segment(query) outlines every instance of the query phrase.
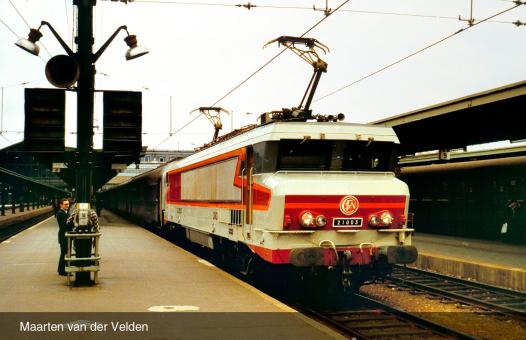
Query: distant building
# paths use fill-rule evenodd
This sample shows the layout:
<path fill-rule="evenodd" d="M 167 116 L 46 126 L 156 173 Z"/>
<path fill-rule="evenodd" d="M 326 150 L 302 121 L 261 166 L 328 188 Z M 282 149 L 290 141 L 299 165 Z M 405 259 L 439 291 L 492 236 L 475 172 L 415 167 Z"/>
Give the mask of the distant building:
<path fill-rule="evenodd" d="M 138 175 L 150 170 L 154 169 L 167 162 L 184 158 L 194 153 L 194 151 L 180 150 L 176 151 L 166 150 L 154 150 L 150 151 L 146 151 L 144 156 L 140 160 L 139 164 L 131 164 L 125 169 L 103 186 L 103 190 L 126 182 Z"/>

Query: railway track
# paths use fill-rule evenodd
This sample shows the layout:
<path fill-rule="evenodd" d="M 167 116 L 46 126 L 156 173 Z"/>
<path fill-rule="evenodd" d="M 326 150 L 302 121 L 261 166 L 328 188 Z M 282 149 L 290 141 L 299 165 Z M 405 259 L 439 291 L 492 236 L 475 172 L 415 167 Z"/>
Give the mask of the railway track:
<path fill-rule="evenodd" d="M 435 323 L 428 321 L 410 313 L 399 310 L 361 295 L 355 295 L 355 307 L 349 310 L 334 312 L 320 312 L 308 310 L 306 313 L 328 324 L 337 329 L 345 335 L 353 338 L 362 339 L 478 339 L 476 338 Z"/>
<path fill-rule="evenodd" d="M 250 282 L 246 282 L 304 314 L 332 327 L 350 338 L 361 339 L 478 339 L 473 337 L 398 309 L 361 295 L 354 295 L 352 305 L 337 311 L 323 311 L 318 307 L 314 307 L 292 298 L 288 294 L 282 295 L 276 294 L 260 282 Z M 192 247 L 191 243 L 182 244 L 175 240 L 170 240 L 178 245 L 200 257 L 204 258 L 220 268 L 239 278 L 244 279 L 224 266 L 205 249 L 201 247 Z"/>
<path fill-rule="evenodd" d="M 440 297 L 446 300 L 453 301 L 477 307 L 487 311 L 502 313 L 526 322 L 526 293 L 493 286 L 426 271 L 413 268 L 407 268 L 396 266 L 387 280 L 397 287 L 400 287 L 415 291 L 424 292 Z"/>
<path fill-rule="evenodd" d="M 44 220 L 52 216 L 52 212 L 49 212 L 16 222 L 7 226 L 0 226 L 0 242 L 2 242 L 17 234 L 39 222 Z"/>

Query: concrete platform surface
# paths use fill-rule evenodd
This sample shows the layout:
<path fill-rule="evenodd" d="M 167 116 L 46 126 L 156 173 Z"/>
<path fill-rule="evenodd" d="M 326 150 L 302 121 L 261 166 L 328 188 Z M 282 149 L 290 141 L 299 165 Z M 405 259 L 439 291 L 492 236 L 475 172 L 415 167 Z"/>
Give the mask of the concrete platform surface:
<path fill-rule="evenodd" d="M 43 319 L 45 323 L 65 319 L 72 321 L 75 317 L 92 324 L 96 318 L 108 320 L 150 320 L 150 326 L 161 323 L 165 329 L 167 320 L 186 335 L 173 338 L 190 338 L 196 334 L 200 334 L 199 338 L 217 338 L 229 333 L 229 338 L 254 338 L 251 334 L 265 337 L 269 335 L 287 338 L 317 339 L 338 338 L 338 334 L 306 317 L 206 262 L 142 228 L 132 224 L 107 211 L 103 211 L 101 222 L 101 268 L 98 285 L 88 287 L 69 287 L 65 278 L 56 274 L 59 252 L 56 220 L 52 217 L 0 244 L 0 320 L 0 339 L 9 334 L 17 336 L 49 336 L 51 331 L 28 331 L 23 320 Z M 143 336 L 157 339 L 172 338 L 156 333 L 125 332 L 121 334 Z M 96 339 L 113 338 L 118 334 L 110 332 L 89 332 L 75 335 L 97 335 Z M 153 313 L 148 311 L 181 312 L 186 313 Z M 71 332 L 59 332 L 55 335 L 66 334 L 70 340 Z M 185 332 L 190 327 L 192 335 Z M 175 314 L 185 315 L 173 318 Z"/>
<path fill-rule="evenodd" d="M 526 291 L 526 247 L 518 245 L 507 244 L 501 241 L 492 241 L 428 234 L 416 233 L 413 237 L 413 243 L 419 251 L 419 256 L 415 266 L 424 269 L 429 269 L 441 273 L 473 279 L 477 281 L 512 289 Z"/>

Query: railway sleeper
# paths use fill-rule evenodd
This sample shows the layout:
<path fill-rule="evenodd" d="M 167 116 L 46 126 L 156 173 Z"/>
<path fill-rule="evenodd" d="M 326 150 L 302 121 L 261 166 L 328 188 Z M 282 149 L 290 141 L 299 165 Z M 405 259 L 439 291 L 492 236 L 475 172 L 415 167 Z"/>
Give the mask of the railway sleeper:
<path fill-rule="evenodd" d="M 368 334 L 366 335 L 377 337 L 387 337 L 394 338 L 398 336 L 421 336 L 426 335 L 430 336 L 432 333 L 431 331 L 422 329 L 410 329 L 406 330 L 396 330 L 389 332 L 384 332 Z"/>
<path fill-rule="evenodd" d="M 370 329 L 387 328 L 404 327 L 408 327 L 408 323 L 398 322 L 391 322 L 393 323 L 388 323 L 372 325 L 356 325 L 351 327 L 354 329 L 363 330 Z"/>
<path fill-rule="evenodd" d="M 348 318 L 344 316 L 340 317 L 332 317 L 332 319 L 341 322 L 349 323 L 358 322 L 379 321 L 392 319 L 392 316 L 388 315 L 381 314 L 375 315 L 369 315 L 365 314 L 357 317 Z M 376 312 L 372 312 L 370 313 L 374 313 Z"/>

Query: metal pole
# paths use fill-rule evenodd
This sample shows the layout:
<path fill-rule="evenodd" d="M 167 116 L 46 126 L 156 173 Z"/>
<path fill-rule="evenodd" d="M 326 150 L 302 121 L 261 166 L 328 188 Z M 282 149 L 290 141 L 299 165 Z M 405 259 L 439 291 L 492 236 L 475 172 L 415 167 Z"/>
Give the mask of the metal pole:
<path fill-rule="evenodd" d="M 0 205 L 1 205 L 0 209 L 0 214 L 1 216 L 5 216 L 5 212 L 6 198 L 7 194 L 5 178 L 2 178 L 1 187 L 0 187 L 2 192 L 1 193 L 1 201 Z"/>
<path fill-rule="evenodd" d="M 93 191 L 92 174 L 93 132 L 94 100 L 95 66 L 94 67 L 95 58 L 93 54 L 93 7 L 96 3 L 96 0 L 73 0 L 78 9 L 77 59 L 79 66 L 79 78 L 77 84 L 77 147 L 76 172 L 76 198 L 78 203 L 91 203 L 91 199 Z M 77 257 L 90 257 L 91 242 L 90 239 L 81 238 L 76 241 Z M 90 283 L 90 272 L 78 272 L 75 276 L 75 280 L 76 284 L 84 285 Z M 89 262 L 81 262 L 80 266 L 90 265 Z"/>
<path fill-rule="evenodd" d="M 93 62 L 93 10 L 96 0 L 74 0 L 74 4 L 77 4 L 78 11 L 77 60 L 79 64 L 80 73 L 77 85 L 77 146 L 78 158 L 76 161 L 76 194 L 77 202 L 90 202 L 91 195 L 93 190 L 92 175 L 93 130 L 94 93 L 95 69 Z"/>

